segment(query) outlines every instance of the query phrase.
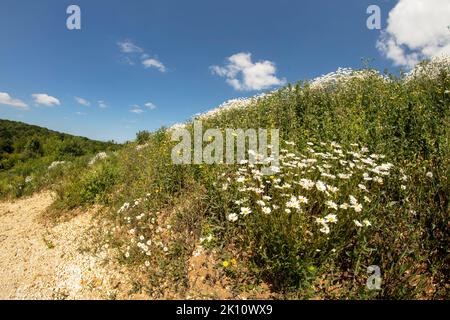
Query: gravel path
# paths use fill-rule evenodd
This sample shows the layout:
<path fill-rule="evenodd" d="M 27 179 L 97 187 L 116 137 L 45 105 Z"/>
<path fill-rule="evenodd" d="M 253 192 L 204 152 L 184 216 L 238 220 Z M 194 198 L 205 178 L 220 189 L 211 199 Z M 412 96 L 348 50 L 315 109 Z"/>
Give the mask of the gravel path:
<path fill-rule="evenodd" d="M 79 215 L 67 222 L 61 223 L 55 226 L 47 227 L 39 222 L 39 216 L 54 201 L 54 195 L 50 192 L 44 192 L 25 199 L 21 199 L 14 202 L 0 203 L 0 299 L 97 299 L 132 298 L 125 294 L 130 283 L 125 270 L 106 257 L 114 256 L 106 247 L 103 252 L 94 255 L 80 251 L 80 247 L 89 242 L 88 230 L 92 224 L 92 212 L 87 212 Z"/>

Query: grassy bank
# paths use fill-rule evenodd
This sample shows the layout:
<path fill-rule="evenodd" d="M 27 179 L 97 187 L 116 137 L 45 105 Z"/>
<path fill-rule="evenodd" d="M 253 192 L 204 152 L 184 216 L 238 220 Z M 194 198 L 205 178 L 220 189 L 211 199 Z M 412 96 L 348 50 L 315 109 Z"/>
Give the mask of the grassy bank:
<path fill-rule="evenodd" d="M 300 82 L 259 98 L 229 104 L 224 108 L 199 116 L 205 128 L 279 128 L 281 140 L 281 162 L 277 174 L 262 177 L 259 171 L 264 162 L 253 167 L 245 163 L 234 165 L 172 165 L 171 152 L 176 142 L 171 141 L 171 129 L 162 129 L 112 155 L 76 173 L 68 173 L 58 186 L 59 199 L 54 207 L 61 209 L 99 203 L 107 209 L 99 219 L 107 222 L 106 235 L 100 242 L 120 249 L 120 260 L 140 275 L 139 286 L 162 296 L 165 290 L 175 291 L 182 296 L 187 290 L 189 258 L 199 252 L 213 252 L 216 269 L 227 281 L 235 294 L 263 286 L 276 298 L 445 298 L 450 294 L 446 277 L 449 273 L 449 146 L 450 79 L 448 59 L 419 65 L 412 74 L 398 76 L 383 75 L 371 70 L 335 73 L 313 82 Z M 382 280 L 380 290 L 370 290 L 366 285 L 369 266 L 379 266 Z M 184 127 L 192 131 L 192 123 L 188 121 Z"/>

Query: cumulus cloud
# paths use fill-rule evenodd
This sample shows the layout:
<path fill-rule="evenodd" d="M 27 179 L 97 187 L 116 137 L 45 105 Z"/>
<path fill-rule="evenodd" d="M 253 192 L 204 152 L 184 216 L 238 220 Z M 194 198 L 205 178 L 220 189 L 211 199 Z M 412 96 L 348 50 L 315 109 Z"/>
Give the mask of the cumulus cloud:
<path fill-rule="evenodd" d="M 142 63 L 145 68 L 155 68 L 159 70 L 161 72 L 166 72 L 167 70 L 163 63 L 160 61 L 154 58 L 149 58 L 142 60 Z"/>
<path fill-rule="evenodd" d="M 37 94 L 32 94 L 32 98 L 33 98 L 35 103 L 39 105 L 49 106 L 53 106 L 60 105 L 60 101 L 56 98 L 47 94 L 43 93 L 35 93 Z"/>
<path fill-rule="evenodd" d="M 14 107 L 21 109 L 28 109 L 28 105 L 24 102 L 18 99 L 15 99 L 11 97 L 8 93 L 4 92 L 0 92 L 0 104 L 6 105 Z"/>
<path fill-rule="evenodd" d="M 134 104 L 136 105 L 131 105 L 131 109 L 129 110 L 131 113 L 140 114 L 146 112 L 146 109 L 151 110 L 152 110 L 156 109 L 156 105 L 151 102 L 148 102 L 144 104 L 142 108 L 140 105 Z"/>
<path fill-rule="evenodd" d="M 90 106 L 90 102 L 85 99 L 84 99 L 80 97 L 75 97 L 75 99 L 77 102 L 78 103 L 85 106 Z"/>
<path fill-rule="evenodd" d="M 126 40 L 122 41 L 118 41 L 117 44 L 122 54 L 121 61 L 125 64 L 133 66 L 136 64 L 136 61 L 140 61 L 140 62 L 144 68 L 155 68 L 161 72 L 166 72 L 167 70 L 166 66 L 162 62 L 156 58 L 152 57 L 148 54 L 140 47 L 136 45 L 130 40 Z"/>
<path fill-rule="evenodd" d="M 99 101 L 98 102 L 98 106 L 101 108 L 107 108 L 107 104 L 102 100 L 101 100 Z"/>
<path fill-rule="evenodd" d="M 118 41 L 117 44 L 118 45 L 121 52 L 126 53 L 142 53 L 143 51 L 143 49 L 136 45 L 130 40 L 125 40 L 123 41 Z"/>
<path fill-rule="evenodd" d="M 276 68 L 275 63 L 267 60 L 255 62 L 252 62 L 251 53 L 246 53 L 242 52 L 233 55 L 227 58 L 228 64 L 224 66 L 211 66 L 210 68 L 213 74 L 226 78 L 227 83 L 237 90 L 243 91 L 260 90 L 285 84 L 285 79 L 280 79 L 276 77 Z"/>
<path fill-rule="evenodd" d="M 151 110 L 156 109 L 156 105 L 151 102 L 148 102 L 144 104 L 144 106 Z"/>
<path fill-rule="evenodd" d="M 144 112 L 145 112 L 141 107 L 137 105 L 132 105 L 130 111 L 131 113 L 140 114 Z"/>
<path fill-rule="evenodd" d="M 450 7 L 450 1 L 446 0 L 400 0 L 397 4 L 389 13 L 386 30 L 382 32 L 376 46 L 384 56 L 393 61 L 394 65 L 412 67 L 422 59 L 445 55 L 450 55 L 450 31 L 449 27 Z"/>

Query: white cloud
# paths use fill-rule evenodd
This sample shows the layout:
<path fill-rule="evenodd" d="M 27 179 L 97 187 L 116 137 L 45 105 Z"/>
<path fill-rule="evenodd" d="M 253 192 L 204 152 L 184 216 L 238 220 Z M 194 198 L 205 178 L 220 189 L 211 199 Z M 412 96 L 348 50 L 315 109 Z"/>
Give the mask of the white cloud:
<path fill-rule="evenodd" d="M 90 106 L 90 102 L 85 99 L 84 99 L 80 97 L 75 97 L 75 100 L 80 104 L 86 106 Z"/>
<path fill-rule="evenodd" d="M 107 108 L 107 104 L 102 100 L 101 100 L 99 101 L 98 102 L 98 106 L 101 108 Z"/>
<path fill-rule="evenodd" d="M 15 99 L 11 97 L 8 93 L 4 92 L 0 92 L 0 104 L 6 105 L 22 109 L 28 109 L 28 105 L 24 102 L 18 99 Z"/>
<path fill-rule="evenodd" d="M 142 63 L 145 68 L 152 68 L 152 67 L 156 68 L 161 72 L 166 72 L 167 70 L 163 63 L 158 60 L 154 58 L 148 58 L 143 60 L 142 59 Z"/>
<path fill-rule="evenodd" d="M 60 101 L 56 98 L 47 94 L 43 93 L 35 93 L 37 94 L 32 94 L 32 96 L 34 100 L 35 103 L 39 105 L 52 106 L 60 105 Z"/>
<path fill-rule="evenodd" d="M 144 107 L 142 107 L 139 105 L 133 105 L 129 106 L 132 108 L 129 110 L 131 113 L 140 114 L 146 112 L 145 109 L 153 110 L 156 109 L 156 105 L 150 102 L 148 102 L 144 104 Z"/>
<path fill-rule="evenodd" d="M 137 114 L 141 114 L 141 113 L 145 112 L 141 107 L 137 105 L 134 105 L 130 107 L 133 109 L 130 109 L 130 112 Z"/>
<path fill-rule="evenodd" d="M 424 58 L 430 58 L 443 55 L 450 55 L 450 31 L 449 27 L 450 7 L 450 1 L 446 0 L 399 0 L 396 6 L 390 11 L 386 30 L 382 32 L 376 46 L 384 56 L 393 61 L 395 65 L 411 67 Z"/>
<path fill-rule="evenodd" d="M 76 115 L 83 116 L 87 115 L 87 113 L 83 112 L 76 112 Z"/>
<path fill-rule="evenodd" d="M 140 47 L 136 45 L 130 40 L 126 40 L 122 41 L 118 41 L 117 44 L 120 50 L 123 54 L 120 60 L 125 64 L 134 66 L 136 60 L 140 60 L 140 61 L 144 68 L 155 68 L 164 73 L 168 70 L 165 65 L 160 61 L 156 58 L 152 57 L 148 54 Z"/>
<path fill-rule="evenodd" d="M 275 63 L 265 60 L 256 62 L 252 62 L 251 53 L 240 52 L 227 58 L 228 64 L 224 66 L 210 66 L 212 73 L 226 78 L 226 82 L 234 88 L 241 91 L 261 90 L 269 88 L 273 86 L 277 86 L 285 84 L 285 79 L 280 79 L 276 77 L 276 68 Z"/>
<path fill-rule="evenodd" d="M 118 41 L 117 44 L 118 45 L 121 52 L 126 53 L 142 53 L 143 51 L 143 49 L 136 45 L 130 40 L 125 40 L 123 41 Z"/>
<path fill-rule="evenodd" d="M 156 105 L 150 102 L 146 103 L 145 102 L 144 106 L 151 110 L 156 109 Z"/>

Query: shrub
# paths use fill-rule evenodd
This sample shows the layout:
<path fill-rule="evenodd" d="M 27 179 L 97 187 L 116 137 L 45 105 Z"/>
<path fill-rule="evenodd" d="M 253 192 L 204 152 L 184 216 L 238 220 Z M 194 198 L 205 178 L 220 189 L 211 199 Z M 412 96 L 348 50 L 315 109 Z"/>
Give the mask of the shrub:
<path fill-rule="evenodd" d="M 136 135 L 136 143 L 139 145 L 145 144 L 150 138 L 150 133 L 151 132 L 143 130 L 145 131 L 139 131 Z"/>
<path fill-rule="evenodd" d="M 62 192 L 59 193 L 61 198 L 58 206 L 70 209 L 77 207 L 95 203 L 95 202 L 100 203 L 107 204 L 110 198 L 110 193 L 118 178 L 119 174 L 114 166 L 109 162 L 103 162 L 95 166 L 90 170 L 83 172 L 81 176 L 76 175 L 72 176 L 63 188 Z M 64 190 L 66 185 L 68 188 Z"/>

